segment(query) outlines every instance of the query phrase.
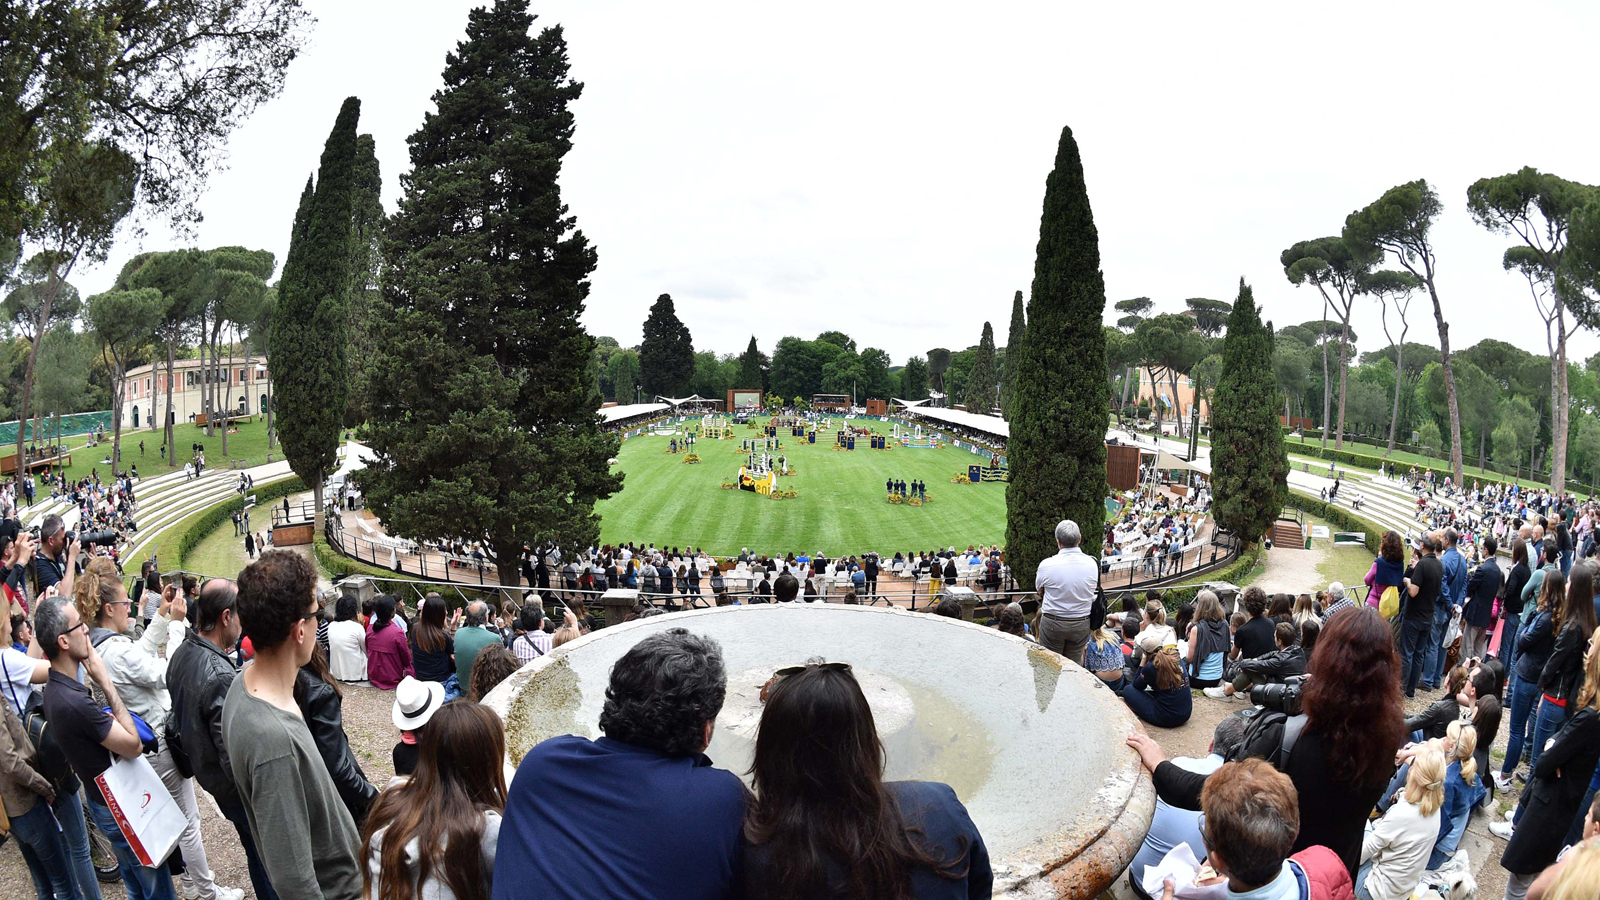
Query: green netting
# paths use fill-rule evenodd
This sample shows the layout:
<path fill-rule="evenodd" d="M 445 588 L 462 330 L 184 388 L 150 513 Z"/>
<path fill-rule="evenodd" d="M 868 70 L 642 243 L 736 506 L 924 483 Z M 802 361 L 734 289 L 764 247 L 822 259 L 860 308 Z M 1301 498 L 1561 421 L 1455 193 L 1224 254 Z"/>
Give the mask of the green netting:
<path fill-rule="evenodd" d="M 98 428 L 111 429 L 113 424 L 111 411 L 72 414 L 60 417 L 59 424 L 55 417 L 39 420 L 40 429 L 39 434 L 40 440 L 47 436 L 52 438 L 58 434 L 67 437 L 86 434 Z M 15 445 L 19 424 L 16 420 L 0 424 L 0 448 Z M 25 440 L 34 440 L 34 421 L 29 421 L 25 433 Z"/>

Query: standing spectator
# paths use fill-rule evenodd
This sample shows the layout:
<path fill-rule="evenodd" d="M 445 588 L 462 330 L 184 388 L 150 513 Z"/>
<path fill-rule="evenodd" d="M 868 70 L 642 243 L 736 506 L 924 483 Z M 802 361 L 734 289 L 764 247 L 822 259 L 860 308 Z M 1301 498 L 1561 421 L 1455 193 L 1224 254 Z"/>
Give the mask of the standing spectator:
<path fill-rule="evenodd" d="M 302 714 L 313 741 L 342 800 L 359 829 L 378 790 L 368 780 L 350 748 L 348 738 L 342 726 L 342 692 L 328 670 L 321 646 L 316 645 L 310 660 L 300 668 L 294 687 L 294 698 Z"/>
<path fill-rule="evenodd" d="M 356 854 L 360 835 L 328 772 L 294 697 L 299 668 L 309 662 L 316 647 L 313 619 L 317 614 L 316 573 L 304 555 L 273 549 L 241 572 L 238 583 L 240 622 L 255 647 L 255 661 L 232 683 L 223 708 L 223 733 L 229 762 L 267 873 L 278 895 L 287 899 L 355 900 L 361 893 L 361 876 Z"/>
<path fill-rule="evenodd" d="M 1514 680 L 1516 675 L 1517 638 L 1525 605 L 1522 596 L 1522 589 L 1531 577 L 1531 571 L 1528 565 L 1526 543 L 1512 539 L 1511 544 L 1512 567 L 1505 577 L 1501 592 L 1503 596 L 1499 627 L 1500 641 L 1498 654 L 1504 662 L 1508 676 Z"/>
<path fill-rule="evenodd" d="M 365 639 L 368 681 L 371 685 L 382 690 L 393 690 L 402 678 L 414 672 L 412 651 L 405 632 L 398 626 L 395 611 L 395 598 L 386 594 L 378 597 L 374 604 L 374 616 Z"/>
<path fill-rule="evenodd" d="M 343 595 L 335 602 L 335 621 L 327 625 L 329 667 L 334 679 L 345 682 L 362 682 L 367 680 L 367 656 L 366 647 L 367 633 L 358 620 L 358 604 L 354 596 Z"/>
<path fill-rule="evenodd" d="M 149 723 L 165 723 L 170 706 L 167 682 L 168 660 L 159 655 L 167 648 L 168 624 L 185 620 L 188 600 L 169 584 L 167 598 L 137 643 L 129 637 L 131 601 L 110 558 L 97 557 L 90 560 L 76 581 L 75 603 L 83 620 L 92 624 L 86 637 L 96 648 L 129 711 Z M 243 890 L 218 886 L 214 882 L 203 843 L 199 808 L 192 778 L 180 774 L 165 736 L 158 733 L 157 748 L 145 755 L 188 822 L 179 839 L 186 868 L 182 879 L 185 894 L 198 896 L 204 900 L 241 900 Z"/>
<path fill-rule="evenodd" d="M 455 669 L 459 690 L 464 692 L 471 681 L 471 671 L 476 657 L 484 647 L 499 642 L 498 637 L 485 628 L 488 612 L 488 605 L 480 600 L 474 600 L 465 607 L 464 624 L 456 630 L 453 639 L 453 652 Z"/>
<path fill-rule="evenodd" d="M 66 597 L 42 597 L 35 613 L 35 628 L 41 646 L 52 666 L 44 692 L 43 709 L 56 742 L 85 789 L 90 817 L 113 848 L 129 900 L 176 900 L 177 893 L 165 868 L 157 869 L 143 866 L 123 836 L 95 779 L 112 765 L 112 754 L 127 760 L 138 756 L 144 751 L 134 720 L 127 710 L 103 661 L 87 637 L 88 624 Z M 109 713 L 92 700 L 88 689 L 77 677 L 80 666 L 103 694 Z M 78 888 L 86 888 L 80 878 Z"/>
<path fill-rule="evenodd" d="M 1510 874 L 1505 894 L 1506 900 L 1523 900 L 1530 886 L 1543 869 L 1555 862 L 1573 817 L 1579 812 L 1581 799 L 1600 759 L 1600 642 L 1587 651 L 1582 686 L 1572 699 L 1573 713 L 1563 724 L 1533 767 L 1532 776 L 1512 815 L 1514 830 L 1507 836 L 1504 822 L 1491 823 L 1492 832 L 1509 840 L 1500 862 Z"/>
<path fill-rule="evenodd" d="M 1436 689 L 1443 679 L 1448 654 L 1444 639 L 1452 618 L 1460 613 L 1466 590 L 1468 575 L 1466 562 L 1457 548 L 1459 536 L 1455 528 L 1447 528 L 1433 535 L 1442 575 L 1440 598 L 1435 605 L 1421 687 L 1430 691 Z"/>
<path fill-rule="evenodd" d="M 1407 699 L 1413 698 L 1418 684 L 1423 681 L 1429 660 L 1430 635 L 1437 605 L 1445 605 L 1447 601 L 1442 594 L 1443 569 L 1436 555 L 1438 547 L 1437 540 L 1432 534 L 1425 534 L 1415 542 L 1417 554 L 1407 575 L 1402 593 L 1402 611 L 1401 648 L 1404 692 Z M 1448 608 L 1444 612 L 1448 621 Z"/>
<path fill-rule="evenodd" d="M 407 781 L 386 791 L 373 808 L 362 839 L 367 863 L 363 877 L 363 897 L 409 897 L 418 900 L 485 900 L 492 890 L 498 841 L 507 794 L 502 767 L 506 744 L 499 716 L 479 704 L 461 701 L 444 704 L 421 733 L 416 770 Z"/>
<path fill-rule="evenodd" d="M 47 680 L 50 669 L 47 660 L 30 655 L 28 643 L 23 643 L 20 649 L 16 645 L 20 636 L 16 634 L 16 625 L 27 627 L 27 617 L 0 613 L 0 653 L 0 691 L 3 695 L 5 704 L 18 716 L 23 715 L 36 692 Z"/>
<path fill-rule="evenodd" d="M 1475 658 L 1481 660 L 1487 657 L 1488 639 L 1488 628 L 1493 611 L 1494 602 L 1504 583 L 1504 575 L 1496 559 L 1498 545 L 1493 537 L 1485 537 L 1482 544 L 1485 557 L 1484 562 L 1472 568 L 1468 575 L 1462 607 L 1462 633 L 1459 659 L 1463 660 Z"/>
<path fill-rule="evenodd" d="M 1567 589 L 1557 614 L 1552 620 L 1552 629 L 1556 636 L 1553 648 L 1538 680 L 1541 699 L 1535 723 L 1531 765 L 1537 765 L 1538 756 L 1549 739 L 1573 713 L 1572 706 L 1584 682 L 1585 652 L 1596 629 L 1594 606 L 1594 565 L 1575 567 L 1568 581 Z"/>
<path fill-rule="evenodd" d="M 1081 665 L 1089 633 L 1089 614 L 1097 591 L 1099 571 L 1096 561 L 1081 550 L 1081 531 L 1075 522 L 1064 520 L 1056 526 L 1055 534 L 1059 554 L 1041 561 L 1035 576 L 1035 592 L 1041 598 L 1039 632 L 1040 644 Z"/>
<path fill-rule="evenodd" d="M 29 571 L 31 584 L 31 597 L 42 597 L 46 589 L 52 585 L 56 585 L 61 596 L 73 596 L 80 542 L 67 540 L 65 524 L 60 515 L 50 514 L 41 521 L 38 549 L 34 553 Z"/>
<path fill-rule="evenodd" d="M 1517 634 L 1504 636 L 1501 641 L 1516 640 L 1515 668 L 1506 688 L 1510 696 L 1510 728 L 1505 758 L 1501 770 L 1495 777 L 1496 786 L 1503 792 L 1511 788 L 1510 776 L 1521 762 L 1526 747 L 1531 762 L 1538 750 L 1533 733 L 1541 698 L 1539 686 L 1544 667 L 1554 647 L 1555 637 L 1555 620 L 1566 597 L 1566 579 L 1557 572 L 1543 580 L 1541 589 L 1533 607 L 1527 611 L 1527 621 Z"/>
<path fill-rule="evenodd" d="M 1404 550 L 1401 536 L 1393 530 L 1385 531 L 1380 542 L 1380 551 L 1364 580 L 1369 589 L 1367 605 L 1375 610 L 1380 608 L 1382 595 L 1388 587 L 1395 587 L 1399 590 L 1403 590 L 1404 569 Z"/>
<path fill-rule="evenodd" d="M 55 806 L 59 789 L 42 773 L 36 749 L 15 710 L 7 703 L 0 703 L 0 809 L 9 819 L 9 833 L 17 841 L 39 897 L 43 900 L 86 900 L 75 879 L 73 862 L 65 822 L 59 824 Z M 59 792 L 78 803 L 74 790 Z M 2 628 L 10 630 L 8 615 Z M 83 827 L 80 821 L 76 828 L 80 833 Z"/>
<path fill-rule="evenodd" d="M 248 871 L 257 900 L 276 900 L 251 831 L 249 820 L 233 778 L 222 735 L 222 715 L 225 698 L 237 672 L 228 654 L 237 646 L 242 633 L 237 614 L 237 589 L 232 582 L 213 578 L 202 587 L 197 602 L 197 626 L 171 655 L 168 670 L 174 724 L 196 780 L 214 798 L 221 813 L 233 825 L 245 853 Z"/>
<path fill-rule="evenodd" d="M 602 897 L 672 897 L 676 900 L 709 900 L 731 896 L 736 887 L 747 790 L 733 773 L 712 767 L 704 753 L 725 697 L 726 679 L 721 649 L 714 641 L 671 628 L 640 640 L 614 664 L 599 725 L 604 736 L 594 741 L 568 734 L 534 746 L 524 757 L 510 789 L 495 865 L 493 898 L 503 900 L 527 896 L 535 884 L 542 900 Z M 541 860 L 560 860 L 557 878 Z M 605 855 L 591 852 L 603 844 Z"/>
<path fill-rule="evenodd" d="M 946 898 L 988 897 L 993 876 L 982 837 L 952 789 L 946 784 L 914 781 L 883 782 L 883 748 L 875 729 L 871 708 L 847 664 L 814 662 L 778 672 L 762 714 L 751 772 L 756 796 L 746 813 L 745 834 L 749 843 L 742 870 L 745 895 L 753 900 L 795 900 L 826 896 Z"/>

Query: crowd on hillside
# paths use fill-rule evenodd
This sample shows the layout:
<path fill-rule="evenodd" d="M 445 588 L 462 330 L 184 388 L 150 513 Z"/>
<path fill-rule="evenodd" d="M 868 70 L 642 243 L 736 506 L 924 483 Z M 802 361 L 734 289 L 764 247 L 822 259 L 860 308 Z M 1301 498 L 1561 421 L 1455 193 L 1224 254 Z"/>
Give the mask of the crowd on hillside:
<path fill-rule="evenodd" d="M 565 735 L 538 743 L 512 767 L 500 718 L 478 702 L 513 671 L 597 626 L 581 602 L 553 591 L 496 609 L 479 600 L 451 613 L 440 595 L 425 596 L 413 614 L 398 597 L 321 594 L 306 556 L 272 549 L 231 580 L 163 585 L 152 575 L 131 596 L 109 559 L 72 560 L 63 577 L 39 588 L 33 536 L 13 528 L 0 532 L 10 616 L 0 617 L 0 798 L 41 900 L 100 897 L 86 842 L 90 826 L 110 839 L 127 897 L 239 900 L 243 890 L 218 884 L 208 864 L 197 787 L 213 797 L 244 852 L 254 896 L 508 900 L 523 897 L 989 897 L 994 877 L 982 834 L 952 789 L 939 783 L 886 781 L 870 708 L 848 663 L 821 656 L 773 672 L 756 741 L 751 790 L 703 756 L 728 688 L 718 644 L 679 627 L 642 639 L 612 667 L 597 740 Z M 1420 537 L 1408 557 L 1399 534 L 1387 533 L 1363 597 L 1337 583 L 1316 595 L 1272 595 L 1247 587 L 1232 616 L 1211 590 L 1173 613 L 1154 601 L 1107 611 L 1077 526 L 1063 521 L 1054 534 L 1060 551 L 1037 569 L 1038 615 L 1028 622 L 1017 603 L 1000 607 L 994 625 L 1078 661 L 1145 722 L 1171 728 L 1189 719 L 1194 693 L 1243 708 L 1223 719 L 1207 757 L 1171 760 L 1141 731 L 1127 740 L 1150 770 L 1161 802 L 1128 876 L 1137 892 L 1163 897 L 1213 879 L 1229 900 L 1400 900 L 1433 885 L 1446 897 L 1471 878 L 1460 840 L 1468 819 L 1497 792 L 1512 791 L 1527 748 L 1526 783 L 1502 835 L 1507 899 L 1594 897 L 1600 890 L 1600 806 L 1593 798 L 1600 747 L 1600 654 L 1595 633 L 1595 560 L 1577 560 L 1565 574 L 1554 543 L 1517 538 L 1513 568 L 1467 564 L 1451 531 Z M 173 854 L 182 873 L 143 865 L 111 809 L 123 782 L 98 776 L 141 766 L 168 792 L 186 823 Z M 394 779 L 371 783 L 343 728 L 341 695 L 357 682 L 393 692 Z M 744 563 L 771 575 L 772 602 L 801 602 L 805 575 L 850 561 L 746 556 Z M 601 548 L 602 577 L 669 557 L 671 549 Z M 1507 705 L 1513 743 L 1497 772 L 1489 755 Z M 1442 693 L 1407 717 L 1403 698 L 1419 689 Z M 1205 870 L 1162 864 L 1180 843 Z M 669 615 L 665 607 L 640 604 L 635 617 Z M 933 614 L 961 616 L 960 605 L 947 598 Z M 1544 565 L 1528 567 L 1529 543 Z"/>

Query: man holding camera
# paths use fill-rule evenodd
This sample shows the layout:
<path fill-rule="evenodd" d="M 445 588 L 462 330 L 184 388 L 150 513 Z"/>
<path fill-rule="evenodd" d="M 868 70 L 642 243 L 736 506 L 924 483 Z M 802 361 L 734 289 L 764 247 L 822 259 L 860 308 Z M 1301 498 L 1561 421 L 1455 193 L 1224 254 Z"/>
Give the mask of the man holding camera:
<path fill-rule="evenodd" d="M 74 591 L 77 563 L 80 547 L 59 515 L 52 514 L 46 517 L 40 525 L 39 544 L 33 560 L 31 585 L 34 597 L 41 597 L 49 586 L 55 585 L 59 595 L 70 597 Z"/>

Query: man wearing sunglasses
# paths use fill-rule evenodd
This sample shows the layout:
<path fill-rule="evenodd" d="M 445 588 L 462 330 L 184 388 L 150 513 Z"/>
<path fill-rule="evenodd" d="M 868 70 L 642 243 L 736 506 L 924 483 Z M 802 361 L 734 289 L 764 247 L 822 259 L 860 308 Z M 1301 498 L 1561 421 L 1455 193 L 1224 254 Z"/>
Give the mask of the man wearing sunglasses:
<path fill-rule="evenodd" d="M 318 603 L 315 571 L 306 557 L 292 551 L 270 550 L 240 573 L 237 584 L 238 619 L 254 648 L 255 658 L 231 684 L 222 708 L 222 736 L 230 768 L 268 879 L 279 897 L 355 900 L 362 894 L 362 878 L 355 854 L 361 838 L 314 742 L 293 694 L 298 669 L 309 662 L 316 646 Z"/>

